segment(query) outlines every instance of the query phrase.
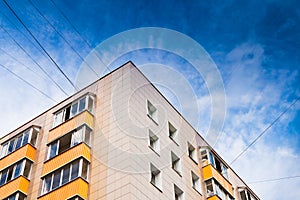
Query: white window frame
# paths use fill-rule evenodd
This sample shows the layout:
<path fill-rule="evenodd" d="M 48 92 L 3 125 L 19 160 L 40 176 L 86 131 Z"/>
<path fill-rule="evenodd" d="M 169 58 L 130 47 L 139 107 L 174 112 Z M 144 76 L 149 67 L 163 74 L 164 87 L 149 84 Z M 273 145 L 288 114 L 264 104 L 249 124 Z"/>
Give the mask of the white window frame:
<path fill-rule="evenodd" d="M 200 179 L 198 175 L 192 171 L 191 172 L 192 186 L 198 193 L 202 194 L 201 184 Z"/>

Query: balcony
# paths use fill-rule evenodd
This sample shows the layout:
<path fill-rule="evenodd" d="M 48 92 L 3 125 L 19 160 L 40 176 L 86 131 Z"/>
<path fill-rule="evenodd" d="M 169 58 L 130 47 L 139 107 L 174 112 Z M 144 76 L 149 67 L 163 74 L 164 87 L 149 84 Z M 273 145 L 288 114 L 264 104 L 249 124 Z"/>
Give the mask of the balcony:
<path fill-rule="evenodd" d="M 26 145 L 11 153 L 4 157 L 0 160 L 0 171 L 6 168 L 12 164 L 24 158 L 28 158 L 29 160 L 34 161 L 35 151 L 36 153 L 36 148 L 34 147 L 30 144 L 26 144 Z"/>
<path fill-rule="evenodd" d="M 217 195 L 213 195 L 213 196 L 206 198 L 209 200 L 221 200 Z"/>
<path fill-rule="evenodd" d="M 85 143 L 81 143 L 67 150 L 61 154 L 56 156 L 49 160 L 45 161 L 43 169 L 42 177 L 43 176 L 51 172 L 80 157 L 84 157 L 86 160 L 90 161 L 90 147 L 88 147 Z"/>
<path fill-rule="evenodd" d="M 232 184 L 226 179 L 210 164 L 208 165 L 207 165 L 202 168 L 204 177 L 204 180 L 207 180 L 212 178 L 216 179 L 219 183 L 227 192 L 233 196 L 234 196 L 233 190 L 232 188 Z"/>
<path fill-rule="evenodd" d="M 67 199 L 73 196 L 78 195 L 84 199 L 87 199 L 88 193 L 88 183 L 84 180 L 82 178 L 78 178 L 73 181 L 66 184 L 46 194 L 38 198 L 40 200 L 46 200 L 63 199 Z"/>
<path fill-rule="evenodd" d="M 65 134 L 73 130 L 79 126 L 85 123 L 86 124 L 90 127 L 92 128 L 93 126 L 93 116 L 89 111 L 85 111 L 81 113 L 72 118 L 65 122 L 50 130 L 48 139 L 48 143 L 49 143 L 60 137 Z"/>
<path fill-rule="evenodd" d="M 5 184 L 0 187 L 0 199 L 2 199 L 11 195 L 17 191 L 21 191 L 23 193 L 27 195 L 28 188 L 29 184 L 29 180 L 22 176 L 19 177 Z"/>

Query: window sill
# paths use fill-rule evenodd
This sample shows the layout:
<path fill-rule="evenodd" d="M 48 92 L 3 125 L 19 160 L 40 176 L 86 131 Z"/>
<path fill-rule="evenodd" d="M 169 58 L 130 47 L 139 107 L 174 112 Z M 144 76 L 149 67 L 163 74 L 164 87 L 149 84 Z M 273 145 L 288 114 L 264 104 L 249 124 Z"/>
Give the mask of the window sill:
<path fill-rule="evenodd" d="M 197 166 L 198 164 L 199 163 L 190 156 L 189 157 Z"/>
<path fill-rule="evenodd" d="M 163 193 L 162 189 L 158 187 L 158 186 L 151 182 L 150 182 L 152 185 L 162 193 Z"/>
<path fill-rule="evenodd" d="M 159 152 L 158 152 L 149 145 L 148 146 L 156 155 L 160 156 Z"/>
<path fill-rule="evenodd" d="M 158 126 L 159 125 L 157 121 L 158 120 L 153 119 L 149 114 L 146 115 Z"/>
<path fill-rule="evenodd" d="M 173 140 L 175 139 L 170 136 L 168 137 L 178 146 L 180 146 L 177 141 Z"/>
<path fill-rule="evenodd" d="M 200 195 L 202 196 L 202 193 L 193 186 L 192 188 Z"/>
<path fill-rule="evenodd" d="M 173 167 L 172 169 L 181 177 L 182 177 L 181 173 L 175 169 Z"/>

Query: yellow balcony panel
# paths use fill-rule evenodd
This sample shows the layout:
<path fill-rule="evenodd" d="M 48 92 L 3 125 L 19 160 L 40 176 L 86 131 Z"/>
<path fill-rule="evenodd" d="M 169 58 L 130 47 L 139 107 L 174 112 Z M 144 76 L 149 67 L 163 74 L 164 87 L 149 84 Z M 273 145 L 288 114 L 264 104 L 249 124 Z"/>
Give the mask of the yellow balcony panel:
<path fill-rule="evenodd" d="M 59 168 L 72 161 L 76 159 L 76 158 L 83 157 L 87 160 L 90 161 L 90 149 L 85 143 L 81 143 L 67 150 L 61 154 L 56 156 L 49 160 L 44 163 L 43 171 L 42 176 L 43 176 Z"/>
<path fill-rule="evenodd" d="M 218 195 L 213 195 L 213 196 L 206 198 L 209 200 L 220 200 L 222 199 L 217 196 Z"/>
<path fill-rule="evenodd" d="M 6 198 L 7 197 L 11 195 L 17 191 L 21 191 L 23 193 L 27 195 L 28 187 L 30 182 L 29 181 L 29 180 L 22 176 L 20 176 L 20 177 L 9 182 L 5 184 L 0 187 L 0 199 Z"/>
<path fill-rule="evenodd" d="M 87 199 L 88 193 L 88 183 L 84 180 L 82 178 L 78 178 L 68 183 L 67 184 L 52 191 L 40 197 L 39 196 L 39 200 L 46 200 L 63 199 L 67 199 L 73 196 L 78 195 L 85 199 Z"/>
<path fill-rule="evenodd" d="M 17 150 L 7 155 L 1 159 L 0 160 L 0 171 L 4 169 L 14 163 L 15 163 L 20 160 L 24 158 L 28 158 L 29 160 L 34 161 L 35 151 L 36 153 L 36 148 L 34 147 L 30 144 L 27 144 Z"/>
<path fill-rule="evenodd" d="M 207 180 L 211 178 L 215 178 L 227 191 L 228 192 L 233 196 L 233 193 L 232 184 L 225 178 L 210 164 L 208 165 L 207 165 L 202 168 L 204 177 L 204 180 Z"/>
<path fill-rule="evenodd" d="M 48 143 L 49 143 L 67 133 L 73 130 L 79 126 L 85 123 L 86 124 L 90 127 L 93 128 L 93 116 L 89 111 L 85 111 L 81 113 L 61 124 L 54 128 L 49 131 Z"/>

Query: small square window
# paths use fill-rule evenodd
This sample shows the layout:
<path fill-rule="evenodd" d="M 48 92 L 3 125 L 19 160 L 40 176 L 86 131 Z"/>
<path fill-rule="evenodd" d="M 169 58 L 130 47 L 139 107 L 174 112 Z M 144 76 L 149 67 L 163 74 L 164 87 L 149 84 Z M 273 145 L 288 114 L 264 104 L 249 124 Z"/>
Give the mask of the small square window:
<path fill-rule="evenodd" d="M 161 171 L 152 164 L 150 164 L 151 176 L 151 178 L 150 183 L 154 185 L 156 187 L 161 190 L 162 184 L 162 180 Z"/>
<path fill-rule="evenodd" d="M 195 162 L 198 163 L 197 154 L 197 152 L 194 146 L 189 143 L 188 144 L 188 154 L 191 159 Z"/>
<path fill-rule="evenodd" d="M 183 200 L 183 193 L 184 193 L 178 186 L 174 185 L 174 194 L 175 198 L 173 199 L 178 200 Z"/>
<path fill-rule="evenodd" d="M 169 121 L 168 124 L 169 137 L 177 144 L 177 130 Z"/>
<path fill-rule="evenodd" d="M 203 193 L 201 193 L 201 189 L 200 178 L 192 171 L 191 171 L 192 183 L 192 185 L 195 190 L 201 194 Z"/>
<path fill-rule="evenodd" d="M 157 153 L 159 153 L 160 148 L 159 139 L 150 129 L 149 132 L 149 147 Z"/>
<path fill-rule="evenodd" d="M 158 116 L 157 111 L 158 113 L 156 106 L 155 108 L 151 102 L 147 100 L 147 112 L 149 113 L 147 113 L 149 117 L 151 117 L 157 124 L 158 120 Z"/>
<path fill-rule="evenodd" d="M 181 163 L 180 159 L 177 155 L 172 152 L 171 153 L 172 169 L 174 169 L 180 176 L 181 174 Z"/>

